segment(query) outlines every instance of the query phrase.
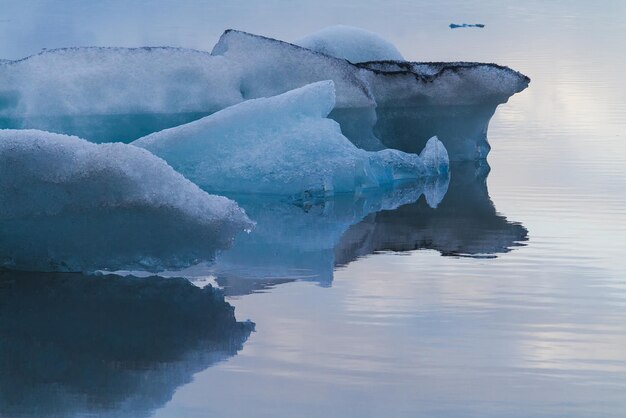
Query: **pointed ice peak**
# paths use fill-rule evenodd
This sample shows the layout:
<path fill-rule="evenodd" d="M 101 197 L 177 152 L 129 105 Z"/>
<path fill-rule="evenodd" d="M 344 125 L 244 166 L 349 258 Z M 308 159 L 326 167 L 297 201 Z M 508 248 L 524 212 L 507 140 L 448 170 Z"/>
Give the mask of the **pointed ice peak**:
<path fill-rule="evenodd" d="M 424 148 L 420 154 L 420 158 L 429 172 L 435 172 L 438 174 L 446 174 L 449 170 L 449 158 L 448 153 L 443 143 L 435 136 L 434 136 L 428 140 Z"/>

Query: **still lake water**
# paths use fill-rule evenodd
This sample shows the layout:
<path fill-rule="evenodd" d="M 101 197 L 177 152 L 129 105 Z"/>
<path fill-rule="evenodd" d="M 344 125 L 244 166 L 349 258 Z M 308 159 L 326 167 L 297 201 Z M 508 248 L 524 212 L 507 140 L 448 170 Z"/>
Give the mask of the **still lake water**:
<path fill-rule="evenodd" d="M 47 48 L 81 45 L 125 46 L 170 45 L 210 50 L 223 30 L 231 27 L 290 41 L 326 25 L 341 23 L 368 28 L 393 41 L 408 59 L 423 61 L 484 61 L 507 65 L 531 77 L 530 87 L 499 107 L 489 126 L 490 174 L 466 168 L 453 172 L 448 192 L 437 209 L 432 209 L 423 202 L 348 220 L 334 212 L 309 215 L 325 220 L 327 235 L 291 225 L 283 226 L 289 236 L 268 250 L 272 268 L 263 270 L 263 262 L 216 273 L 238 320 L 251 319 L 257 331 L 243 338 L 202 345 L 195 340 L 188 350 L 166 346 L 167 353 L 152 353 L 148 341 L 132 340 L 154 360 L 138 366 L 133 376 L 99 376 L 97 344 L 84 344 L 86 361 L 77 360 L 73 371 L 76 395 L 59 396 L 53 378 L 32 394 L 24 382 L 18 389 L 0 373 L 1 413 L 7 416 L 32 414 L 182 417 L 500 417 L 623 417 L 626 413 L 626 107 L 626 84 L 622 73 L 626 62 L 626 2 L 536 1 L 443 1 L 436 4 L 414 1 L 369 2 L 233 1 L 225 3 L 194 1 L 127 2 L 106 0 L 93 4 L 81 1 L 0 0 L 0 58 L 15 59 Z M 55 357 L 33 357 L 33 376 L 54 376 Z M 80 384 L 89 380 L 100 396 L 84 400 Z M 194 339 L 168 329 L 157 337 L 180 339 L 182 346 Z M 484 23 L 485 29 L 448 29 L 449 23 Z M 130 316 L 134 309 L 121 303 Z"/>

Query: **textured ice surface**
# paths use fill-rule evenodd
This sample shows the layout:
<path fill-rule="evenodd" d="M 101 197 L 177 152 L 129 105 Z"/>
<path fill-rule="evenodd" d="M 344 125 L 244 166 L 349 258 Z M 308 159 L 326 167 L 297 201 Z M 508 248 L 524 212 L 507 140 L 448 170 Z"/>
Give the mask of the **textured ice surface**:
<path fill-rule="evenodd" d="M 0 117 L 22 116 L 99 115 L 186 112 L 212 112 L 242 100 L 239 90 L 239 78 L 223 57 L 215 57 L 206 52 L 176 48 L 98 48 L 94 47 L 47 50 L 24 59 L 0 64 Z"/>
<path fill-rule="evenodd" d="M 369 31 L 359 28 L 341 25 L 328 27 L 307 36 L 293 43 L 314 51 L 339 58 L 342 58 L 354 63 L 369 61 L 396 60 L 404 61 L 403 56 L 392 43 L 384 39 L 378 35 Z"/>
<path fill-rule="evenodd" d="M 355 192 L 370 188 L 389 187 L 399 180 L 412 180 L 447 172 L 445 157 L 438 140 L 434 137 L 423 150 L 429 164 L 424 164 L 418 155 L 389 150 L 370 152 L 358 148 L 342 135 L 339 125 L 326 117 L 335 105 L 335 93 L 332 81 L 322 81 L 274 97 L 247 101 L 186 125 L 162 131 L 137 140 L 133 144 L 145 148 L 166 160 L 169 164 L 206 190 L 233 193 L 256 193 L 290 195 L 295 197 L 329 195 L 336 193 Z"/>
<path fill-rule="evenodd" d="M 21 60 L 0 64 L 0 128 L 34 128 L 76 135 L 98 142 L 135 139 L 150 132 L 190 121 L 243 100 L 239 87 L 240 79 L 235 69 L 229 66 L 223 57 L 214 57 L 205 52 L 175 48 L 70 48 L 47 51 Z"/>
<path fill-rule="evenodd" d="M 209 286 L 201 289 L 180 278 L 99 276 L 64 273 L 46 273 L 0 272 L 0 304 L 2 316 L 0 323 L 0 357 L 3 363 L 0 378 L 0 415 L 8 417 L 67 417 L 82 416 L 115 417 L 148 417 L 170 400 L 177 388 L 191 381 L 193 375 L 238 353 L 255 324 L 236 321 L 233 307 L 226 302 L 222 294 Z"/>
<path fill-rule="evenodd" d="M 498 104 L 506 102 L 510 96 L 525 89 L 530 81 L 528 77 L 507 67 L 494 64 L 463 62 L 454 62 L 448 63 L 438 62 L 428 63 L 383 61 L 357 64 L 363 69 L 362 76 L 379 106 L 388 105 L 398 106 L 403 105 L 473 105 L 489 103 Z"/>
<path fill-rule="evenodd" d="M 498 105 L 507 101 L 510 96 L 525 89 L 529 83 L 528 77 L 509 68 L 493 64 L 459 62 L 447 63 L 426 63 L 387 61 L 376 61 L 354 64 L 284 42 L 247 33 L 231 30 L 225 32 L 213 50 L 213 54 L 226 56 L 231 62 L 243 68 L 245 86 L 242 90 L 246 97 L 267 96 L 317 80 L 333 79 L 337 86 L 337 106 L 330 116 L 340 122 L 344 134 L 357 146 L 370 150 L 393 148 L 409 152 L 419 152 L 429 137 L 436 136 L 444 143 L 453 161 L 484 159 L 490 150 L 486 137 L 488 121 Z M 408 124 L 393 124 L 404 119 Z M 478 115 L 476 120 L 470 119 L 473 113 Z"/>
<path fill-rule="evenodd" d="M 529 82 L 528 77 L 506 67 L 493 64 L 471 63 L 422 63 L 387 61 L 379 61 L 351 64 L 344 60 L 325 55 L 281 41 L 230 29 L 224 33 L 214 48 L 212 54 L 225 56 L 233 63 L 244 68 L 245 78 L 243 90 L 245 97 L 258 97 L 272 95 L 281 90 L 285 91 L 316 81 L 331 79 L 337 84 L 337 107 L 368 107 L 373 97 L 378 105 L 392 103 L 402 105 L 409 101 L 414 105 L 419 103 L 434 105 L 494 103 L 503 103 L 512 95 L 526 88 Z"/>
<path fill-rule="evenodd" d="M 250 221 L 236 203 L 223 197 L 209 195 L 174 170 L 163 161 L 143 149 L 123 144 L 93 144 L 75 137 L 32 130 L 0 130 L 0 267 L 13 269 L 79 271 L 98 269 L 117 269 L 128 267 L 151 270 L 182 267 L 201 260 L 212 258 L 216 250 L 229 246 L 236 233 L 252 226 Z"/>

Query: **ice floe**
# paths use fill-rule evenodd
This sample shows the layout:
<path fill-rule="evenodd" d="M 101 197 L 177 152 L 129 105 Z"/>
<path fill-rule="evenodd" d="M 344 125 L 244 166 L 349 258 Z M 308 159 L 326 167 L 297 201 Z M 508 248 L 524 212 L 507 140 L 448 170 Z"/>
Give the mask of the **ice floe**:
<path fill-rule="evenodd" d="M 94 142 L 131 141 L 148 134 L 196 120 L 244 100 L 274 96 L 318 81 L 333 80 L 336 87 L 336 106 L 330 117 L 340 122 L 345 136 L 358 146 L 368 149 L 397 148 L 404 151 L 419 152 L 427 139 L 436 135 L 448 147 L 452 161 L 484 158 L 489 150 L 485 137 L 447 136 L 438 132 L 426 132 L 427 126 L 411 124 L 413 141 L 397 140 L 385 117 L 392 110 L 410 113 L 432 126 L 440 116 L 449 112 L 448 107 L 490 107 L 492 114 L 498 104 L 506 102 L 510 96 L 526 88 L 529 82 L 527 77 L 506 67 L 493 64 L 455 62 L 449 63 L 424 63 L 403 61 L 386 42 L 376 36 L 355 28 L 334 27 L 313 35 L 301 44 L 310 48 L 236 30 L 226 30 L 210 53 L 178 48 L 72 48 L 49 50 L 24 59 L 0 63 L 0 128 L 33 128 L 80 136 Z M 354 64 L 332 54 L 354 60 L 377 59 Z M 326 49 L 312 45 L 314 40 L 324 43 Z M 424 115 L 431 115 L 436 120 L 428 121 Z M 338 52 L 327 50 L 334 44 Z M 348 53 L 359 54 L 358 59 Z"/>
<path fill-rule="evenodd" d="M 75 137 L 32 130 L 0 130 L 0 268 L 38 270 L 85 271 L 95 269 L 117 269 L 128 267 L 156 270 L 186 266 L 203 259 L 211 259 L 217 250 L 228 247 L 237 233 L 253 226 L 251 222 L 235 202 L 224 197 L 209 195 L 158 158 L 143 149 L 123 144 L 93 144 Z"/>

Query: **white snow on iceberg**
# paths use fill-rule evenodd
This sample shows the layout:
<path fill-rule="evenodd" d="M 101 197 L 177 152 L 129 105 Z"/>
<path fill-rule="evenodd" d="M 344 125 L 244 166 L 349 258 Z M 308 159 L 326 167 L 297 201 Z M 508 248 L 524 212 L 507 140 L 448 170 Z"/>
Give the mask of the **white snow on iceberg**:
<path fill-rule="evenodd" d="M 191 121 L 243 100 L 240 90 L 241 75 L 222 57 L 214 57 L 206 52 L 177 48 L 102 48 L 88 47 L 50 50 L 19 60 L 0 64 L 0 128 L 22 129 L 31 128 L 80 136 L 93 142 L 130 141 L 152 132 Z"/>
<path fill-rule="evenodd" d="M 359 28 L 341 25 L 337 25 L 322 29 L 299 40 L 293 43 L 304 48 L 338 58 L 342 58 L 354 63 L 370 61 L 404 61 L 403 56 L 392 43 L 372 32 Z"/>
<path fill-rule="evenodd" d="M 250 100 L 188 124 L 149 135 L 134 142 L 133 145 L 143 147 L 166 160 L 169 164 L 207 191 L 225 193 L 254 193 L 289 195 L 293 197 L 329 195 L 337 193 L 354 193 L 368 188 L 391 187 L 395 182 L 433 176 L 447 171 L 447 162 L 437 139 L 432 139 L 424 152 L 428 157 L 425 165 L 418 155 L 388 149 L 377 152 L 369 152 L 355 147 L 341 132 L 339 125 L 326 117 L 335 105 L 335 90 L 333 81 L 323 81 L 306 86 L 275 97 Z"/>
<path fill-rule="evenodd" d="M 318 81 L 333 80 L 337 90 L 337 107 L 374 107 L 375 103 L 366 84 L 359 77 L 359 69 L 347 61 L 312 51 L 286 42 L 234 30 L 226 30 L 210 53 L 214 56 L 224 56 L 242 77 L 241 91 L 245 99 L 273 96 Z"/>
<path fill-rule="evenodd" d="M 217 250 L 229 247 L 237 233 L 253 226 L 237 203 L 223 197 L 209 195 L 174 170 L 163 161 L 143 149 L 123 144 L 93 144 L 75 137 L 32 130 L 0 130 L 0 268 L 46 271 L 80 271 L 132 268 L 152 271 L 185 267 L 202 260 L 211 260 Z"/>

